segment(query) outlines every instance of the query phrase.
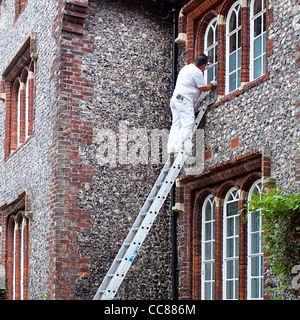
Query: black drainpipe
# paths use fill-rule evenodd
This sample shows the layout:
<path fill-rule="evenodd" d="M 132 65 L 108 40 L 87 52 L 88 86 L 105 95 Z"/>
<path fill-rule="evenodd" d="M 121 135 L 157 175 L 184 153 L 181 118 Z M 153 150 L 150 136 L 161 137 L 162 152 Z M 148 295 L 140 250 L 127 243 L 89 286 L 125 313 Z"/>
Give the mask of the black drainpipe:
<path fill-rule="evenodd" d="M 171 190 L 171 232 L 172 266 L 172 300 L 178 300 L 178 290 L 177 285 L 178 281 L 177 276 L 177 227 L 176 229 L 177 223 L 177 213 L 172 210 L 175 205 L 175 183 Z M 172 53 L 172 93 L 175 87 L 177 75 L 177 53 L 175 41 L 177 33 L 177 17 L 178 13 L 177 8 L 173 7 L 172 10 L 173 32 Z"/>

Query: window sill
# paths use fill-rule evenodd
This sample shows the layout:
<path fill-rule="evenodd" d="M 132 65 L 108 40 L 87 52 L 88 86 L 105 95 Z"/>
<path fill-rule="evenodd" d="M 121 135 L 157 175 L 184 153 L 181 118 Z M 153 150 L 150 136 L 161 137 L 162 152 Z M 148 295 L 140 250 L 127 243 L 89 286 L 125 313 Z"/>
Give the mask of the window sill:
<path fill-rule="evenodd" d="M 244 84 L 241 88 L 234 91 L 222 97 L 213 104 L 211 105 L 214 106 L 218 106 L 230 100 L 235 97 L 236 97 L 257 86 L 265 81 L 269 79 L 269 74 L 267 73 L 262 76 L 250 82 Z"/>

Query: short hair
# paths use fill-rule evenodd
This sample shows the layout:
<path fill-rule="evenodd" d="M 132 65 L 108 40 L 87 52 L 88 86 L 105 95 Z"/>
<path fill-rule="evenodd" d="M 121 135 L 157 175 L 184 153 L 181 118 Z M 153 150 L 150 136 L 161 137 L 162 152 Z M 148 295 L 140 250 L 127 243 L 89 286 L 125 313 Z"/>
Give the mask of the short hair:
<path fill-rule="evenodd" d="M 208 56 L 206 56 L 206 55 L 202 53 L 202 54 L 197 55 L 194 62 L 195 62 L 196 65 L 199 66 L 203 65 L 208 63 Z"/>

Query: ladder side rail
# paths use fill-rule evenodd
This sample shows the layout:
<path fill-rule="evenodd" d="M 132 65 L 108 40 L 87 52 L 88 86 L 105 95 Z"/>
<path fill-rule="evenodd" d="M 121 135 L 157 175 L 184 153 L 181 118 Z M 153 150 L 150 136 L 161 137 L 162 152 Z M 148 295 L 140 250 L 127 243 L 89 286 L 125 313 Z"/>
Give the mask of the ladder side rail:
<path fill-rule="evenodd" d="M 144 203 L 144 204 L 140 212 L 141 213 L 148 211 L 149 208 L 147 208 L 148 202 L 149 204 L 149 199 L 155 197 L 159 190 L 160 189 L 156 186 L 163 182 L 164 179 L 167 171 L 170 167 L 170 156 L 169 156 L 157 179 L 148 196 Z"/>

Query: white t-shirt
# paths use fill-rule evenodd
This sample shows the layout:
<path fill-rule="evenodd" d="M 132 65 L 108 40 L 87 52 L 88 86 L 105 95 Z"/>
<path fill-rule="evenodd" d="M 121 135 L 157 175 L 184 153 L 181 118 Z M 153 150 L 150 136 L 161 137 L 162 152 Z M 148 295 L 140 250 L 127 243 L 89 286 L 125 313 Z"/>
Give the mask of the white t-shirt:
<path fill-rule="evenodd" d="M 199 88 L 206 86 L 206 83 L 204 79 L 202 71 L 195 66 L 194 64 L 191 64 L 184 66 L 180 71 L 178 75 L 175 89 L 173 95 L 175 97 L 179 94 L 190 100 L 192 100 L 195 104 L 198 99 L 200 93 Z"/>

